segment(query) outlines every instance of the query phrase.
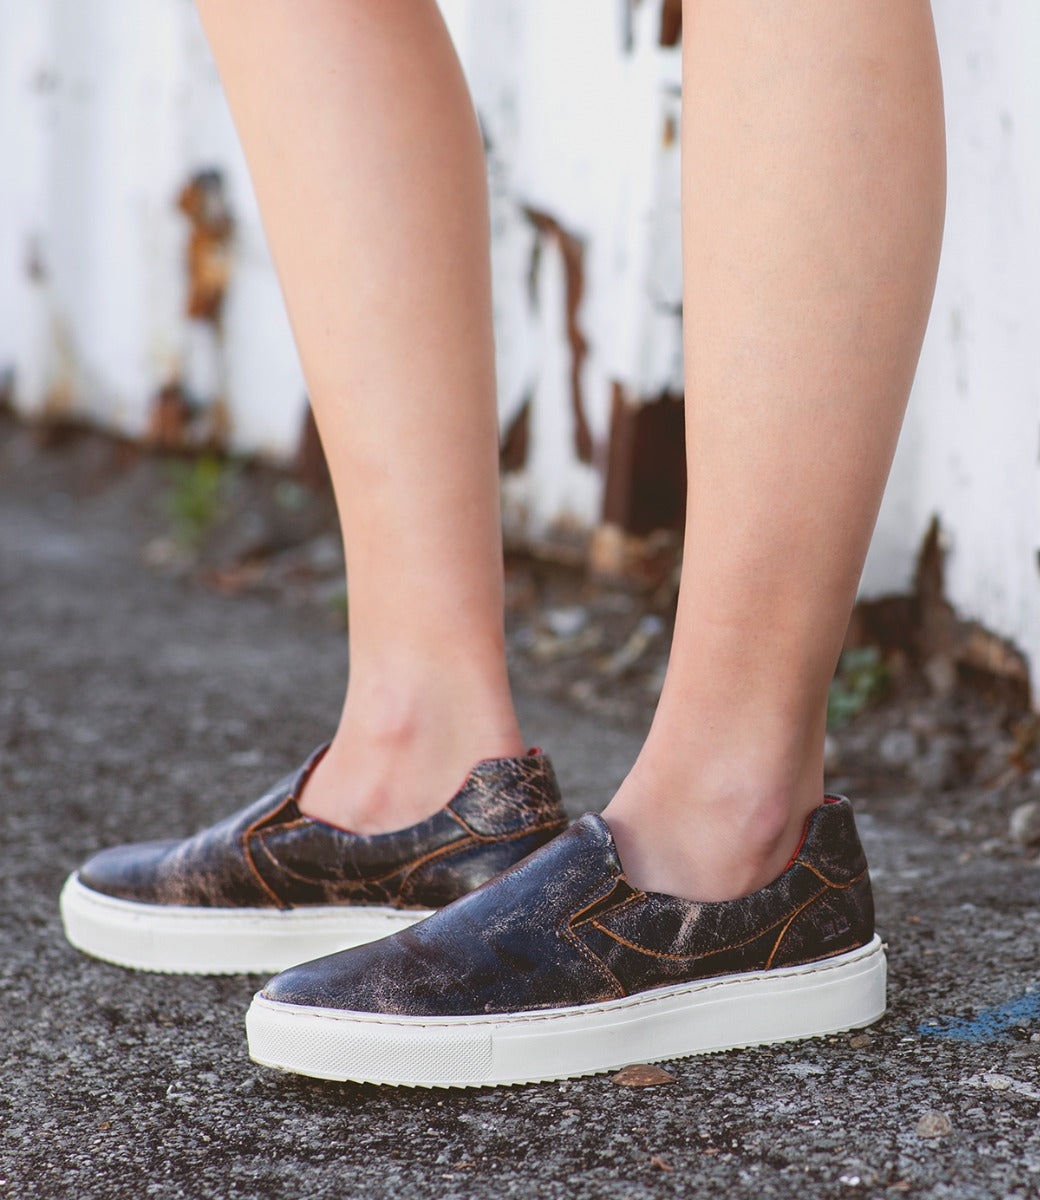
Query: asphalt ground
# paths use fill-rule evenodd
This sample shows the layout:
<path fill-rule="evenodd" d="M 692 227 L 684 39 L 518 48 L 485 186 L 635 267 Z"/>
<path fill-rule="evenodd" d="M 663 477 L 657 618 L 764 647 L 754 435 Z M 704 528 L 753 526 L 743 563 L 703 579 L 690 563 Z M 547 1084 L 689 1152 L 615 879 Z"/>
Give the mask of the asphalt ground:
<path fill-rule="evenodd" d="M 668 1063 L 675 1082 L 645 1089 L 620 1087 L 607 1077 L 477 1092 L 421 1091 L 311 1082 L 258 1069 L 246 1057 L 242 1017 L 260 978 L 194 979 L 137 974 L 84 958 L 64 943 L 56 905 L 62 881 L 85 855 L 116 842 L 188 833 L 255 797 L 331 731 L 346 671 L 346 638 L 324 608 L 271 594 L 224 595 L 143 566 L 142 545 L 154 516 L 155 464 L 146 459 L 125 466 L 97 450 L 87 484 L 81 459 L 59 449 L 41 453 L 27 433 L 0 427 L 0 976 L 0 1196 L 21 1200 L 302 1198 L 667 1197 L 1034 1197 L 1040 1195 L 1040 871 L 1022 854 L 974 854 L 970 845 L 971 798 L 953 789 L 924 806 L 911 790 L 855 796 L 875 882 L 879 930 L 890 946 L 890 1011 L 869 1033 Z M 541 696 L 518 696 L 526 735 L 551 750 L 572 811 L 603 805 L 637 750 L 641 730 L 611 726 Z"/>

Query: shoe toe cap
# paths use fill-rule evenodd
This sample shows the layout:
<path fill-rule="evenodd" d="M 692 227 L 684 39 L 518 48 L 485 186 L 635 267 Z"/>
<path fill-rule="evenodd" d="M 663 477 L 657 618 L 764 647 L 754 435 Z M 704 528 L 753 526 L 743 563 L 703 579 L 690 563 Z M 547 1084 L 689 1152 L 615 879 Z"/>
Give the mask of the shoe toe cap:
<path fill-rule="evenodd" d="M 109 896 L 146 903 L 170 903 L 170 882 L 163 867 L 171 852 L 177 845 L 177 841 L 159 841 L 118 846 L 99 852 L 82 865 L 78 872 L 79 882 L 87 888 Z"/>
<path fill-rule="evenodd" d="M 403 985 L 402 975 L 394 970 L 391 960 L 397 957 L 388 945 L 395 938 L 389 938 L 300 964 L 278 974 L 262 989 L 265 999 L 288 1005 L 374 1013 L 403 1014 L 415 1010 L 408 1002 L 410 989 Z M 382 953 L 372 951 L 372 947 L 381 947 Z M 397 987 L 393 984 L 397 974 Z"/>

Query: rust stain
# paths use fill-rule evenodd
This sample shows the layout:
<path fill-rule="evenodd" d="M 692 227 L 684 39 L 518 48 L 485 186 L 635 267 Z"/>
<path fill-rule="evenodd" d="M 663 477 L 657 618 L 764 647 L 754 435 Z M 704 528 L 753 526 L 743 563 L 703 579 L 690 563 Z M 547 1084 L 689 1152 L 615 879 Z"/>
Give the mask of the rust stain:
<path fill-rule="evenodd" d="M 231 424 L 231 418 L 229 406 L 223 396 L 216 396 L 208 407 L 206 418 L 203 443 L 206 448 L 221 452 L 225 451 L 230 444 Z"/>
<path fill-rule="evenodd" d="M 1010 686 L 1028 694 L 1029 686 L 1028 670 L 1021 655 L 1012 647 L 973 622 L 961 620 L 946 597 L 945 564 L 948 542 L 937 516 L 933 516 L 919 551 L 915 571 L 912 615 L 914 619 L 910 640 L 921 662 L 945 660 L 954 667 L 954 675 L 978 675 L 1006 681 Z"/>
<path fill-rule="evenodd" d="M 662 143 L 664 148 L 668 149 L 675 145 L 678 137 L 678 125 L 674 114 L 669 114 L 665 117 L 662 135 Z"/>
<path fill-rule="evenodd" d="M 853 612 L 845 642 L 846 647 L 875 645 L 888 657 L 923 666 L 932 684 L 954 692 L 964 681 L 985 692 L 995 704 L 1001 704 L 1013 711 L 1029 711 L 1032 699 L 1032 684 L 1027 660 L 1014 644 L 988 631 L 976 621 L 960 619 L 945 595 L 945 539 L 938 517 L 933 517 L 922 543 L 917 560 L 913 594 L 859 602 Z"/>
<path fill-rule="evenodd" d="M 147 428 L 144 439 L 154 449 L 176 452 L 194 452 L 207 451 L 220 454 L 226 451 L 230 430 L 230 421 L 226 403 L 220 397 L 205 405 L 197 403 L 177 379 L 173 379 L 162 386 L 152 398 Z"/>
<path fill-rule="evenodd" d="M 671 598 L 677 588 L 685 516 L 686 480 L 683 396 L 664 394 L 655 399 L 640 401 L 628 395 L 622 384 L 614 382 L 610 437 L 608 446 L 602 522 L 591 540 L 588 564 L 594 575 L 617 584 Z"/>
<path fill-rule="evenodd" d="M 73 420 L 76 414 L 78 395 L 72 380 L 68 375 L 62 374 L 48 389 L 43 397 L 41 407 L 41 419 L 43 423 L 60 424 Z"/>
<path fill-rule="evenodd" d="M 686 476 L 683 398 L 666 393 L 650 401 L 634 401 L 619 382 L 613 385 L 610 438 L 608 448 L 603 513 L 604 520 L 633 535 L 643 536 L 662 529 L 677 530 L 682 528 L 685 514 Z"/>
<path fill-rule="evenodd" d="M 325 491 L 331 486 L 331 482 L 327 462 L 312 408 L 308 402 L 305 411 L 303 426 L 297 448 L 295 467 L 297 475 L 303 485 L 314 492 Z"/>
<path fill-rule="evenodd" d="M 214 170 L 205 170 L 195 174 L 178 195 L 178 207 L 188 218 L 192 230 L 187 252 L 188 292 L 185 311 L 189 317 L 210 322 L 219 330 L 221 326 L 223 307 L 231 270 L 230 246 L 234 225 L 227 205 L 222 174 Z"/>
<path fill-rule="evenodd" d="M 81 365 L 72 329 L 64 313 L 58 307 L 51 307 L 51 340 L 56 366 L 42 403 L 42 420 L 43 424 L 60 425 L 75 420 L 75 415 L 82 398 L 80 392 Z"/>
<path fill-rule="evenodd" d="M 537 295 L 537 282 L 544 241 L 556 241 L 564 261 L 566 296 L 566 335 L 571 348 L 571 392 L 575 429 L 575 452 L 581 463 L 593 462 L 593 441 L 586 417 L 581 380 L 582 369 L 588 353 L 588 344 L 581 329 L 578 316 L 585 289 L 584 268 L 584 245 L 578 237 L 563 228 L 557 220 L 547 213 L 528 208 L 523 211 L 540 235 L 532 252 L 529 281 L 532 297 Z"/>
<path fill-rule="evenodd" d="M 678 45 L 681 39 L 682 27 L 682 0 L 663 0 L 659 42 L 662 47 L 670 47 Z"/>
<path fill-rule="evenodd" d="M 187 317 L 210 326 L 220 346 L 224 306 L 232 269 L 231 245 L 234 232 L 234 222 L 228 206 L 223 175 L 216 169 L 199 170 L 189 178 L 177 197 L 177 207 L 188 219 L 191 230 L 185 257 L 187 284 L 185 311 Z M 217 395 L 200 398 L 189 395 L 178 379 L 174 379 L 162 387 L 153 401 L 148 436 L 153 445 L 166 449 L 208 449 L 220 452 L 228 445 L 230 433 L 230 412 L 220 387 Z"/>
<path fill-rule="evenodd" d="M 628 534 L 617 525 L 606 523 L 598 527 L 589 544 L 587 558 L 584 564 L 595 578 L 604 583 L 642 593 L 652 593 L 662 607 L 674 604 L 678 591 L 682 554 L 682 534 L 676 531 L 661 530 L 642 536 Z"/>
<path fill-rule="evenodd" d="M 531 401 L 529 396 L 523 403 L 502 437 L 500 453 L 500 465 L 503 472 L 517 471 L 522 470 L 527 460 L 529 445 L 529 430 Z"/>
<path fill-rule="evenodd" d="M 165 450 L 181 450 L 190 443 L 190 431 L 194 416 L 193 408 L 181 385 L 175 381 L 164 385 L 152 400 L 146 439 L 155 448 Z"/>

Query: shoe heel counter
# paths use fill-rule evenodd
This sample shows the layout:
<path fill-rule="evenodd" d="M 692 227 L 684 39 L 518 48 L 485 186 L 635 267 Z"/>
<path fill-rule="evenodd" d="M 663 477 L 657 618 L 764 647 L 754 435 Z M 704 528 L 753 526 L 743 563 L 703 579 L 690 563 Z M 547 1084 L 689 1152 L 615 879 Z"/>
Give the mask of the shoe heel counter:
<path fill-rule="evenodd" d="M 815 877 L 820 889 L 787 923 L 780 932 L 769 957 L 769 966 L 787 966 L 833 956 L 869 943 L 875 934 L 875 909 L 867 859 L 857 831 L 850 803 L 843 797 L 817 810 L 804 850 L 796 861 Z"/>
<path fill-rule="evenodd" d="M 564 830 L 568 823 L 556 774 L 548 756 L 539 753 L 508 760 L 492 760 L 478 765 L 463 789 L 448 806 L 473 837 L 470 842 L 448 848 L 443 854 L 422 864 L 406 881 L 401 893 L 407 902 L 425 907 L 440 907 L 454 901 L 525 858 Z"/>
<path fill-rule="evenodd" d="M 559 784 L 552 763 L 545 754 L 533 754 L 514 759 L 490 760 L 477 765 L 463 788 L 451 801 L 449 808 L 478 836 L 488 838 L 519 835 L 526 830 L 546 826 L 558 821 L 566 821 Z"/>
<path fill-rule="evenodd" d="M 851 803 L 846 797 L 829 796 L 826 803 L 815 810 L 811 817 L 806 839 L 796 859 L 823 878 L 839 885 L 850 882 L 867 872 L 867 858 L 859 836 Z"/>
<path fill-rule="evenodd" d="M 771 967 L 791 966 L 827 958 L 856 949 L 869 943 L 874 936 L 874 906 L 869 874 L 865 871 L 860 878 L 842 887 L 829 887 L 792 917 L 780 932 L 772 948 L 766 966 Z"/>

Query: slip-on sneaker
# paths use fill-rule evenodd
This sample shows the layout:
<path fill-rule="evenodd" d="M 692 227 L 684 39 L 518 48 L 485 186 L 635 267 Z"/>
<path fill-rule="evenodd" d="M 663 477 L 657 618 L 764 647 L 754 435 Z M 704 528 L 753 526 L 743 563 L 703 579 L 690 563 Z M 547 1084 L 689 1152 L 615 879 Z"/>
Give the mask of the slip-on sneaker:
<path fill-rule="evenodd" d="M 224 974 L 274 971 L 403 929 L 463 895 L 539 848 L 567 825 L 550 759 L 540 752 L 479 762 L 446 806 L 426 820 L 399 831 L 369 837 L 353 834 L 302 814 L 296 800 L 325 747 L 252 805 L 188 839 L 124 845 L 96 854 L 66 880 L 60 903 L 66 936 L 73 945 L 91 955 L 123 966 L 170 973 Z"/>
<path fill-rule="evenodd" d="M 260 1064 L 323 1079 L 417 1086 L 478 1086 L 543 1081 L 613 1070 L 628 1064 L 803 1038 L 864 1026 L 883 1016 L 887 969 L 883 946 L 875 934 L 868 869 L 847 799 L 830 798 L 809 816 L 801 848 L 781 876 L 758 892 L 730 902 L 698 903 L 633 888 L 626 879 L 607 824 L 590 813 L 526 860 L 423 922 L 375 943 L 303 964 L 276 976 L 254 999 L 246 1017 L 250 1056 Z"/>

